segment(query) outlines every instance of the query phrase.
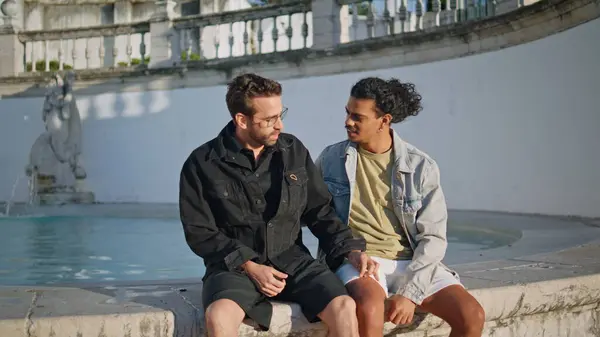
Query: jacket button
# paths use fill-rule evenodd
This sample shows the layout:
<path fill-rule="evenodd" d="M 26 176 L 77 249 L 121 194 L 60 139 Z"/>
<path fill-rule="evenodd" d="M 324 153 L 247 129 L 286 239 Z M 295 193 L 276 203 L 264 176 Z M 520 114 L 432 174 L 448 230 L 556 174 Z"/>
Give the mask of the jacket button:
<path fill-rule="evenodd" d="M 271 228 L 273 227 L 273 224 L 270 222 L 266 225 Z"/>

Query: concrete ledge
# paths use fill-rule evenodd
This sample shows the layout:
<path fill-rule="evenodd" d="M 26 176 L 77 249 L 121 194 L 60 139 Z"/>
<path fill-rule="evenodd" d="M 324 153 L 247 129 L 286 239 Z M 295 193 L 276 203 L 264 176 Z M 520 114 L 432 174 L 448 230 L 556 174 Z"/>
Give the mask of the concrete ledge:
<path fill-rule="evenodd" d="M 127 337 L 203 336 L 201 294 L 201 282 L 188 280 L 159 284 L 134 284 L 92 285 L 84 287 L 0 287 L 0 337 L 30 336 Z M 485 336 L 600 336 L 600 262 L 597 258 L 600 252 L 600 241 L 589 244 L 558 252 L 534 255 L 523 258 L 455 266 L 470 291 L 484 306 L 487 318 Z M 272 327 L 269 332 L 259 332 L 250 320 L 240 328 L 240 336 L 326 336 L 326 329 L 321 323 L 309 324 L 302 314 L 297 304 L 275 303 Z M 449 327 L 435 316 L 419 314 L 410 326 L 396 326 L 385 324 L 386 336 L 447 336 Z M 533 277 L 541 280 L 528 283 Z M 568 274 L 581 276 L 563 277 Z"/>
<path fill-rule="evenodd" d="M 493 51 L 533 41 L 568 29 L 600 17 L 600 2 L 596 0 L 543 0 L 536 3 L 505 14 L 481 20 L 437 27 L 421 31 L 348 43 L 329 50 L 301 50 L 201 62 L 190 62 L 183 66 L 158 69 L 149 69 L 142 67 L 132 70 L 107 70 L 103 69 L 77 70 L 78 77 L 76 88 L 78 94 L 93 94 L 111 91 L 144 91 L 221 85 L 239 73 L 247 71 L 259 72 L 265 76 L 277 79 L 297 78 L 381 69 L 433 62 Z M 44 94 L 42 87 L 49 75 L 41 73 L 27 73 L 17 77 L 0 78 L 0 94 L 1 98 L 40 96 Z"/>

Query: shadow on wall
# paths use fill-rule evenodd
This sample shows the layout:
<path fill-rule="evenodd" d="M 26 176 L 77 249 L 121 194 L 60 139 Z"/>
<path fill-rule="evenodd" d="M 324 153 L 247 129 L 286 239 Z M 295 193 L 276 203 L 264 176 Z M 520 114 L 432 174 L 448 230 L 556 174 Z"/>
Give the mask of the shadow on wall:
<path fill-rule="evenodd" d="M 88 175 L 86 182 L 87 187 L 94 192 L 98 202 L 137 202 L 144 195 L 144 202 L 176 202 L 179 172 L 183 162 L 193 149 L 216 135 L 229 118 L 224 102 L 225 86 L 159 91 L 149 91 L 147 84 L 140 84 L 138 92 L 107 92 L 91 86 L 74 91 L 83 126 L 83 162 Z M 45 130 L 42 118 L 43 97 L 18 97 L 40 92 L 38 88 L 32 87 L 16 95 L 3 97 L 0 101 L 0 144 L 0 171 L 4 173 L 0 178 L 0 200 L 10 200 L 15 179 L 20 176 L 13 201 L 23 201 L 27 199 L 27 183 L 24 177 L 24 169 L 28 162 L 30 149 L 36 138 Z M 81 94 L 83 90 L 87 92 L 104 92 L 96 95 Z M 104 82 L 94 86 L 110 88 Z M 155 191 L 163 191 L 159 196 Z"/>

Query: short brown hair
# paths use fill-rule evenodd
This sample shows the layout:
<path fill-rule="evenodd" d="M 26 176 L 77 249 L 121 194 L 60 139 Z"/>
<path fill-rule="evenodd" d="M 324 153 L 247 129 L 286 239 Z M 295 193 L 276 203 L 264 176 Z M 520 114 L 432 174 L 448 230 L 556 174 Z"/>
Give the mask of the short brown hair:
<path fill-rule="evenodd" d="M 237 76 L 228 84 L 228 88 L 226 96 L 226 101 L 228 109 L 233 118 L 237 113 L 242 113 L 246 115 L 251 116 L 255 113 L 250 100 L 257 97 L 264 97 L 281 96 L 282 92 L 281 84 L 276 81 L 262 77 L 252 73 L 248 73 Z"/>

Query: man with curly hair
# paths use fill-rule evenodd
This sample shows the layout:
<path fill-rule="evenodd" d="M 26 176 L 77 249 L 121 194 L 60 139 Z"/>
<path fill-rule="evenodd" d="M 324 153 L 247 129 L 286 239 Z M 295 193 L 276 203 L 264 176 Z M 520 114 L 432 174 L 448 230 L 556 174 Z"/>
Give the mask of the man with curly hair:
<path fill-rule="evenodd" d="M 456 273 L 441 263 L 446 251 L 447 207 L 440 183 L 440 173 L 436 162 L 428 155 L 400 138 L 391 126 L 419 113 L 422 109 L 420 96 L 412 83 L 403 83 L 396 79 L 386 80 L 374 77 L 360 79 L 352 88 L 346 107 L 345 127 L 349 139 L 329 146 L 317 158 L 316 163 L 333 197 L 334 206 L 338 215 L 350 228 L 355 236 L 366 239 L 366 253 L 378 263 L 358 268 L 346 262 L 335 271 L 356 302 L 361 337 L 382 336 L 384 321 L 405 325 L 411 322 L 416 308 L 434 314 L 447 322 L 451 327 L 450 337 L 481 337 L 485 319 L 484 310 L 474 297 L 465 290 Z"/>

